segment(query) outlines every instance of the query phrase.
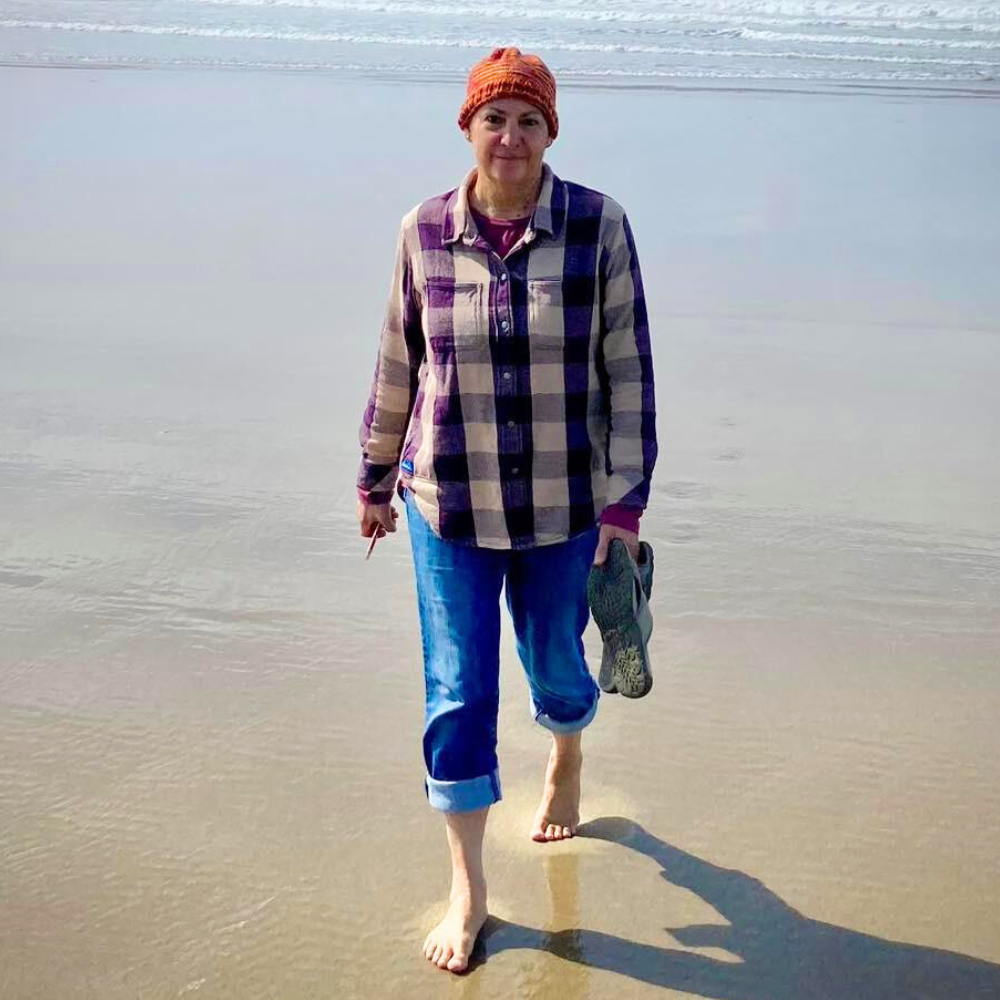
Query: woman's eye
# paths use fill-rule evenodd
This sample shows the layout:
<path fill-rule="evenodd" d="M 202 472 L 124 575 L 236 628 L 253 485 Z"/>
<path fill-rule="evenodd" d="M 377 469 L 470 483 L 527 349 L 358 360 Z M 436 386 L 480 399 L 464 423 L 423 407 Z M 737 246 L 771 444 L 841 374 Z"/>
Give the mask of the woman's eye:
<path fill-rule="evenodd" d="M 502 121 L 498 115 L 487 115 L 486 120 L 489 124 L 498 124 Z"/>

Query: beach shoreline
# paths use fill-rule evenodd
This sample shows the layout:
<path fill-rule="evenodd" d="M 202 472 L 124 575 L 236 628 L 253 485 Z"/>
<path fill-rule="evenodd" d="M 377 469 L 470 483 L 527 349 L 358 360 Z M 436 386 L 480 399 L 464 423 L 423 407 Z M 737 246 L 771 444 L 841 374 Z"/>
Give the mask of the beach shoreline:
<path fill-rule="evenodd" d="M 439 996 L 443 983 L 418 950 L 448 888 L 439 817 L 424 802 L 419 736 L 423 706 L 420 642 L 405 524 L 366 563 L 353 512 L 358 428 L 372 372 L 399 219 L 418 200 L 457 183 L 468 167 L 454 84 L 412 85 L 302 73 L 88 70 L 47 73 L 0 66 L 9 100 L 0 109 L 5 224 L 0 231 L 0 801 L 5 828 L 0 887 L 11 932 L 0 943 L 0 994 L 11 1000 L 45 997 Z M 526 837 L 548 746 L 531 719 L 509 623 L 503 625 L 500 754 L 504 798 L 491 818 L 487 856 L 496 921 L 471 976 L 446 985 L 464 996 L 798 997 L 771 977 L 789 940 L 817 997 L 843 997 L 823 968 L 865 978 L 863 955 L 921 973 L 925 994 L 943 1000 L 1000 984 L 1000 734 L 994 722 L 1000 655 L 1000 476 L 991 432 L 1000 424 L 1000 206 L 993 196 L 1000 141 L 990 101 L 891 92 L 844 102 L 837 94 L 576 88 L 560 91 L 562 132 L 549 157 L 558 174 L 607 191 L 629 211 L 646 280 L 656 367 L 660 456 L 642 534 L 656 547 L 652 694 L 639 703 L 607 696 L 585 738 L 584 820 L 616 835 L 540 847 Z M 728 913 L 719 878 L 747 904 Z M 598 663 L 599 636 L 589 628 L 587 661 Z"/>
<path fill-rule="evenodd" d="M 560 78 L 560 90 L 577 91 L 749 94 L 840 96 L 847 97 L 898 96 L 916 99 L 965 99 L 1000 100 L 1000 82 L 988 76 L 978 83 L 951 81 L 810 80 L 792 78 L 740 79 L 684 77 L 634 79 L 590 77 L 568 73 Z M 240 73 L 294 76 L 311 75 L 352 83 L 455 86 L 464 83 L 464 72 L 393 72 L 377 69 L 327 67 L 320 64 L 279 64 L 257 67 L 240 64 L 180 63 L 173 65 L 119 61 L 0 60 L 0 69 L 47 69 L 93 71 L 134 71 L 181 73 Z"/>

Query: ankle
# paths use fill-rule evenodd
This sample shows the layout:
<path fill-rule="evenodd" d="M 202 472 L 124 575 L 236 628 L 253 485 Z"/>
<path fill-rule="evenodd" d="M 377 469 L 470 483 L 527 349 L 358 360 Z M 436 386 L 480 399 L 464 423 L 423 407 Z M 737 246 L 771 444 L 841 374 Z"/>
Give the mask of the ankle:
<path fill-rule="evenodd" d="M 460 875 L 456 873 L 453 878 L 449 899 L 452 903 L 460 900 L 476 905 L 484 905 L 487 897 L 487 884 L 484 877 L 473 877 L 466 874 Z"/>
<path fill-rule="evenodd" d="M 461 896 L 472 899 L 478 899 L 486 896 L 486 877 L 482 872 L 458 871 L 453 869 L 451 875 L 451 892 L 448 898 L 453 899 Z"/>
<path fill-rule="evenodd" d="M 554 766 L 563 767 L 574 767 L 582 763 L 583 755 L 580 742 L 566 743 L 561 742 L 554 742 L 550 755 L 550 761 Z"/>

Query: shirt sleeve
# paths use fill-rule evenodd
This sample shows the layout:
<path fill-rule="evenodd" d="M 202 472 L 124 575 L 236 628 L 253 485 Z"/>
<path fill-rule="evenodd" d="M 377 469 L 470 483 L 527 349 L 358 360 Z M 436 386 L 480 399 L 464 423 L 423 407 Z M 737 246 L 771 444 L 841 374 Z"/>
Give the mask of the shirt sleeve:
<path fill-rule="evenodd" d="M 648 503 L 651 477 L 657 454 L 654 384 L 647 313 L 640 268 L 630 225 L 623 214 L 619 222 L 614 224 L 602 253 L 601 270 L 602 298 L 602 347 L 603 373 L 609 408 L 609 428 L 607 454 L 608 490 L 607 501 L 609 506 L 644 509 Z"/>
<path fill-rule="evenodd" d="M 628 506 L 621 504 L 613 504 L 606 507 L 600 516 L 600 525 L 611 525 L 622 528 L 639 535 L 640 525 L 640 518 L 643 512 L 642 508 Z"/>
<path fill-rule="evenodd" d="M 391 500 L 397 477 L 399 459 L 417 393 L 420 367 L 424 357 L 424 346 L 419 307 L 415 299 L 412 267 L 406 243 L 404 225 L 399 234 L 392 283 L 381 334 L 375 371 L 359 434 L 362 456 L 357 483 L 358 497 L 370 503 L 386 503 Z"/>

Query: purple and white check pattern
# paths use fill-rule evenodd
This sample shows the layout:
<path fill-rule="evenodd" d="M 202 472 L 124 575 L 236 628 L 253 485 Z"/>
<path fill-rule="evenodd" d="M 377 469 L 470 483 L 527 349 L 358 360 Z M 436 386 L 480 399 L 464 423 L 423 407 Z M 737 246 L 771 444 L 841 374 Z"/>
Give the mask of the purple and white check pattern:
<path fill-rule="evenodd" d="M 403 219 L 377 366 L 360 433 L 363 454 L 357 489 L 371 502 L 387 502 L 398 485 L 408 487 L 419 511 L 441 538 L 488 548 L 519 549 L 563 541 L 591 528 L 608 504 L 640 510 L 646 506 L 656 454 L 654 385 L 645 299 L 632 233 L 622 207 L 601 193 L 558 179 L 545 164 L 539 200 L 524 237 L 502 260 L 478 233 L 467 202 L 472 172 L 458 189 L 420 204 Z"/>

